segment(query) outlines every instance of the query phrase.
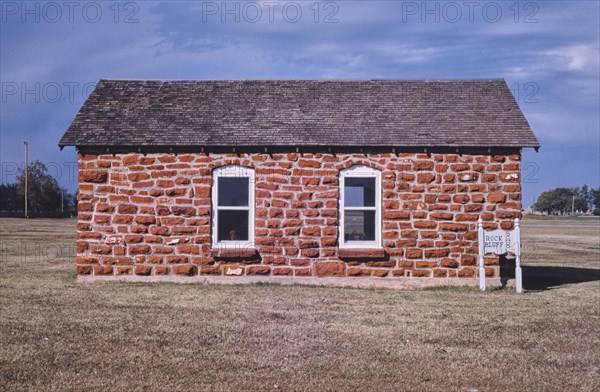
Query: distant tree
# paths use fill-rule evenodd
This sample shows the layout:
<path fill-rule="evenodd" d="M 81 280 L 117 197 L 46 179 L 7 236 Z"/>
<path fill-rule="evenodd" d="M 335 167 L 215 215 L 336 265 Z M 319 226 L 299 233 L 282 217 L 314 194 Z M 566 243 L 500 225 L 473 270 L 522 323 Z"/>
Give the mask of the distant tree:
<path fill-rule="evenodd" d="M 32 212 L 60 212 L 63 205 L 65 212 L 76 211 L 76 201 L 74 196 L 59 186 L 57 181 L 49 172 L 46 166 L 41 161 L 36 161 L 28 166 L 28 209 Z M 24 211 L 25 179 L 25 170 L 23 168 L 18 171 L 16 183 L 8 184 L 0 184 L 0 211 Z"/>
<path fill-rule="evenodd" d="M 590 193 L 593 201 L 594 207 L 593 214 L 598 216 L 599 214 L 600 216 L 600 188 L 596 188 L 598 189 L 591 189 Z"/>
<path fill-rule="evenodd" d="M 77 190 L 74 195 L 70 195 L 71 197 L 71 202 L 72 209 L 76 215 L 77 212 L 78 206 L 78 201 L 79 191 Z"/>
<path fill-rule="evenodd" d="M 0 184 L 0 211 L 16 211 L 23 210 L 23 205 L 24 203 L 22 190 L 19 188 L 18 184 Z"/>
<path fill-rule="evenodd" d="M 585 211 L 593 207 L 594 203 L 593 190 L 594 192 L 593 188 L 589 188 L 587 185 L 583 185 L 579 191 L 579 192 L 578 196 L 584 199 L 585 199 L 588 208 Z"/>
<path fill-rule="evenodd" d="M 539 196 L 535 204 L 535 208 L 539 211 L 546 212 L 550 214 L 567 214 L 571 212 L 574 207 L 575 211 L 588 211 L 588 205 L 587 196 L 583 193 L 581 188 L 556 188 L 544 192 Z M 574 201 L 574 206 L 573 205 L 573 197 Z"/>
<path fill-rule="evenodd" d="M 46 166 L 38 160 L 29 165 L 28 170 L 28 207 L 30 211 L 41 212 L 41 211 L 50 212 L 57 212 L 61 211 L 61 198 L 64 197 L 64 203 L 65 211 L 69 210 L 70 205 L 72 205 L 72 198 L 67 191 L 59 186 L 57 181 L 49 172 Z M 21 198 L 23 198 L 25 185 L 25 171 L 23 168 L 17 176 L 17 185 Z M 21 210 L 24 202 L 21 202 Z"/>

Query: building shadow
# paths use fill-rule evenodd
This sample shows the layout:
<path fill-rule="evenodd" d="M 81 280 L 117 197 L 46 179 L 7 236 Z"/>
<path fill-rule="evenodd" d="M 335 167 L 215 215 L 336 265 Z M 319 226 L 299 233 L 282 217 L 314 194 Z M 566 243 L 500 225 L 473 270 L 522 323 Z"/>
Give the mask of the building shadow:
<path fill-rule="evenodd" d="M 600 281 L 600 269 L 559 266 L 540 266 L 522 265 L 523 279 L 523 288 L 527 290 L 545 290 L 565 284 L 571 284 L 595 281 Z M 506 286 L 507 282 L 515 279 L 515 259 L 510 259 L 505 256 L 501 256 L 500 261 L 500 275 L 502 286 Z"/>

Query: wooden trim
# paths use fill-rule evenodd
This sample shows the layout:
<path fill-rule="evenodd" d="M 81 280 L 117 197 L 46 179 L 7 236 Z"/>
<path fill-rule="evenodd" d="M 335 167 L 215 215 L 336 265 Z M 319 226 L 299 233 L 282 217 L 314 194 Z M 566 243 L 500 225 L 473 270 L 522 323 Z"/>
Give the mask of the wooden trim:
<path fill-rule="evenodd" d="M 382 178 L 381 171 L 370 166 L 358 165 L 354 165 L 339 171 L 339 196 L 338 203 L 339 207 L 338 240 L 340 249 L 367 249 L 371 247 L 376 249 L 381 247 L 382 227 Z M 345 242 L 345 211 L 354 209 L 360 211 L 370 210 L 375 212 L 375 239 L 372 241 L 359 241 Z M 375 206 L 369 207 L 346 207 L 345 192 L 345 183 L 347 178 L 371 178 L 375 179 Z"/>
<path fill-rule="evenodd" d="M 212 211 L 212 242 L 217 246 L 224 249 L 243 249 L 250 248 L 254 245 L 255 223 L 255 172 L 254 168 L 237 165 L 226 165 L 214 169 L 212 175 L 212 195 L 211 199 Z M 248 211 L 248 239 L 237 241 L 218 241 L 218 216 L 220 210 L 237 210 Z M 227 207 L 218 205 L 218 183 L 221 178 L 226 178 L 229 177 L 248 177 L 248 206 L 240 207 Z"/>
<path fill-rule="evenodd" d="M 447 153 L 456 154 L 458 148 L 458 154 L 477 155 L 503 155 L 520 154 L 521 148 L 540 148 L 535 146 L 460 146 L 456 147 L 446 146 L 336 146 L 299 146 L 293 145 L 251 146 L 165 146 L 135 145 L 131 146 L 121 145 L 110 146 L 90 145 L 75 145 L 78 152 L 84 154 L 125 154 L 133 152 L 145 154 L 152 153 L 204 153 L 208 154 L 213 153 L 265 153 L 265 147 L 268 147 L 268 154 L 293 152 L 302 153 L 329 153 L 333 154 L 354 153 L 376 154 L 385 153 L 399 154 L 404 153 L 423 153 L 426 147 L 428 154 L 435 153 Z"/>

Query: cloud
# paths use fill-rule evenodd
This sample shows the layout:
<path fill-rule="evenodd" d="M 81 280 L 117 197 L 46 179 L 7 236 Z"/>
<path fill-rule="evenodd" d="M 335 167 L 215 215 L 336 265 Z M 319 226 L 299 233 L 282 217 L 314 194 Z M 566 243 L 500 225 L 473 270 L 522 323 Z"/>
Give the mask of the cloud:
<path fill-rule="evenodd" d="M 555 67 L 557 66 L 569 71 L 597 71 L 600 65 L 599 62 L 600 52 L 597 46 L 585 45 L 580 44 L 580 45 L 569 46 L 547 51 L 545 51 L 539 53 L 545 56 L 549 56 Z"/>

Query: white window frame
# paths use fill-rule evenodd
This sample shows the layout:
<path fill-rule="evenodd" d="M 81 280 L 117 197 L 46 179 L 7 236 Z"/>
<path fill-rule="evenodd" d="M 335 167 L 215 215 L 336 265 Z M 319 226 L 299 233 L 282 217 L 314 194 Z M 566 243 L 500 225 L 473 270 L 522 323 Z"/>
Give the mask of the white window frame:
<path fill-rule="evenodd" d="M 255 174 L 254 169 L 246 167 L 234 165 L 230 165 L 217 168 L 213 170 L 212 183 L 212 237 L 213 247 L 228 249 L 239 249 L 254 247 L 255 216 Z M 248 211 L 248 240 L 238 241 L 218 241 L 218 217 L 219 209 L 228 210 L 239 210 Z M 218 206 L 218 180 L 225 177 L 248 177 L 248 194 L 249 198 L 248 202 L 248 206 Z"/>
<path fill-rule="evenodd" d="M 353 249 L 362 248 L 377 249 L 381 248 L 381 237 L 382 221 L 381 202 L 382 196 L 381 173 L 380 171 L 367 166 L 360 165 L 356 165 L 340 171 L 339 192 L 339 239 L 338 237 L 339 248 L 346 249 Z M 345 210 L 359 210 L 357 211 L 371 210 L 375 211 L 375 241 L 357 241 L 345 242 L 345 226 L 344 222 L 345 214 Z M 345 198 L 344 194 L 345 184 L 345 179 L 350 177 L 367 178 L 375 178 L 375 207 L 345 207 Z"/>

